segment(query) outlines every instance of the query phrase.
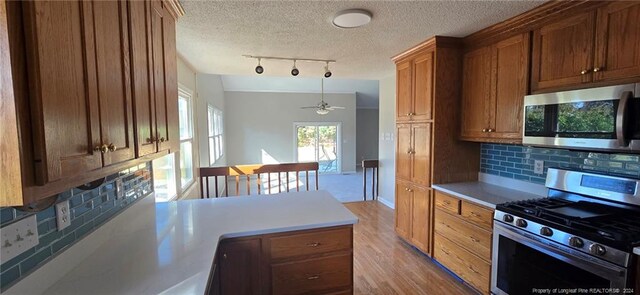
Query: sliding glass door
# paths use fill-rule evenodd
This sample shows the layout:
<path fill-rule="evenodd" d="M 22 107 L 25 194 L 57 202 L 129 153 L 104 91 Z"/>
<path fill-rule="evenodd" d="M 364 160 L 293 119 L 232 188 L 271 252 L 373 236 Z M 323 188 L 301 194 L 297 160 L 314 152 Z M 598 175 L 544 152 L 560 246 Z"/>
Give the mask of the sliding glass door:
<path fill-rule="evenodd" d="M 319 162 L 319 171 L 322 173 L 341 173 L 340 123 L 329 123 L 324 122 L 320 123 L 294 123 L 295 139 L 295 147 L 294 151 L 297 162 Z"/>

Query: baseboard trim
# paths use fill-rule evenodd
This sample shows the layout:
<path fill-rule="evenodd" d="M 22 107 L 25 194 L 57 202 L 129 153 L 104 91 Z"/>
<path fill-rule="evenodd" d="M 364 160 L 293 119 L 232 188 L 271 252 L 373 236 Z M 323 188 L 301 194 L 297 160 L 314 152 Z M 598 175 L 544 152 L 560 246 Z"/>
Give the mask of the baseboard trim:
<path fill-rule="evenodd" d="M 377 200 L 384 205 L 392 209 L 395 209 L 395 204 L 379 196 L 378 196 Z"/>

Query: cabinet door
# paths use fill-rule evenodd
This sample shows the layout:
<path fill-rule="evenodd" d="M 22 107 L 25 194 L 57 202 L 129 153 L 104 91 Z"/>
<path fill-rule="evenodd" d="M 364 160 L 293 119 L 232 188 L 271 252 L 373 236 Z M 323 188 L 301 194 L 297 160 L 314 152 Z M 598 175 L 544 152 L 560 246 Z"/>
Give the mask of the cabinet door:
<path fill-rule="evenodd" d="M 169 149 L 169 145 L 164 143 L 168 140 L 168 133 L 167 98 L 165 90 L 165 74 L 164 70 L 165 64 L 164 32 L 164 12 L 161 1 L 151 1 L 151 10 L 150 14 L 151 20 L 151 40 L 152 56 L 153 90 L 155 104 L 156 120 L 156 138 L 159 151 Z"/>
<path fill-rule="evenodd" d="M 413 111 L 413 107 L 412 103 L 413 97 L 412 89 L 413 91 L 412 80 L 412 61 L 408 61 L 397 64 L 396 80 L 397 84 L 396 102 L 396 121 L 406 121 L 410 120 L 410 115 Z"/>
<path fill-rule="evenodd" d="M 396 219 L 395 222 L 396 233 L 403 238 L 409 240 L 411 236 L 411 225 L 413 200 L 413 193 L 409 191 L 411 185 L 407 182 L 399 180 L 396 180 L 396 188 L 395 211 L 395 215 Z"/>
<path fill-rule="evenodd" d="M 135 108 L 135 116 L 137 140 L 137 156 L 140 157 L 157 152 L 157 145 L 155 141 L 155 103 L 153 100 L 153 80 L 151 68 L 152 64 L 152 57 L 150 43 L 150 29 L 149 25 L 150 17 L 150 7 L 149 2 L 132 0 L 128 2 L 129 10 L 130 41 L 131 61 L 131 76 L 133 87 L 132 92 Z"/>
<path fill-rule="evenodd" d="M 431 123 L 422 123 L 420 124 L 412 124 L 411 127 L 412 155 L 411 164 L 411 181 L 418 184 L 427 186 L 431 185 Z"/>
<path fill-rule="evenodd" d="M 88 6 L 92 5 L 93 10 L 85 9 L 85 17 L 93 18 L 95 45 L 98 95 L 100 103 L 100 115 L 102 143 L 110 147 L 110 151 L 104 154 L 104 166 L 114 164 L 135 158 L 135 147 L 133 131 L 133 106 L 131 98 L 131 90 L 127 14 L 126 1 L 95 1 L 84 3 Z"/>
<path fill-rule="evenodd" d="M 411 243 L 425 253 L 431 254 L 430 243 L 431 245 L 431 202 L 432 202 L 430 189 L 416 187 L 412 187 L 413 195 L 411 231 Z"/>
<path fill-rule="evenodd" d="M 432 119 L 433 86 L 433 52 L 430 51 L 418 57 L 413 61 L 414 75 L 413 83 L 414 87 L 413 110 L 413 116 L 411 116 L 411 120 L 428 120 Z"/>
<path fill-rule="evenodd" d="M 396 177 L 406 180 L 411 180 L 412 146 L 411 139 L 412 135 L 411 124 L 397 124 L 396 129 L 397 138 L 396 157 Z"/>
<path fill-rule="evenodd" d="M 521 140 L 522 136 L 522 113 L 524 97 L 527 93 L 528 81 L 529 57 L 529 33 L 518 35 L 497 43 L 493 46 L 492 61 L 492 104 L 490 116 L 490 127 L 493 131 L 489 133 L 492 138 Z"/>
<path fill-rule="evenodd" d="M 179 128 L 178 105 L 178 92 L 177 69 L 176 36 L 176 23 L 173 17 L 165 6 L 164 15 L 162 23 L 163 27 L 164 65 L 165 102 L 164 106 L 166 122 L 165 132 L 160 134 L 160 150 L 170 149 L 173 152 L 179 149 Z M 161 141 L 164 136 L 165 141 Z"/>
<path fill-rule="evenodd" d="M 461 136 L 464 138 L 481 138 L 487 136 L 486 130 L 489 128 L 488 116 L 491 91 L 491 52 L 489 47 L 484 47 L 465 54 L 463 61 L 463 90 Z"/>
<path fill-rule="evenodd" d="M 640 77 L 640 2 L 636 1 L 622 1 L 620 2 L 612 2 L 606 6 L 599 9 L 597 13 L 596 36 L 596 60 L 594 64 L 594 80 L 598 81 L 603 80 L 614 80 L 624 78 Z"/>
<path fill-rule="evenodd" d="M 102 167 L 102 154 L 93 150 L 101 144 L 100 139 L 99 113 L 93 35 L 89 32 L 93 29 L 92 18 L 82 18 L 83 10 L 89 4 L 79 1 L 31 1 L 23 3 L 27 54 L 27 70 L 29 77 L 30 102 L 33 113 L 32 119 L 36 184 L 43 184 L 84 173 Z"/>
<path fill-rule="evenodd" d="M 222 241 L 220 244 L 219 258 L 220 274 L 220 289 L 222 295 L 239 295 L 246 294 L 248 295 L 260 293 L 260 256 L 261 242 L 259 238 L 254 239 L 246 239 Z"/>
<path fill-rule="evenodd" d="M 563 19 L 557 22 L 546 25 L 534 31 L 533 43 L 532 74 L 532 91 L 547 88 L 576 85 L 591 81 L 591 71 L 593 67 L 595 12 L 588 12 L 569 18 Z"/>

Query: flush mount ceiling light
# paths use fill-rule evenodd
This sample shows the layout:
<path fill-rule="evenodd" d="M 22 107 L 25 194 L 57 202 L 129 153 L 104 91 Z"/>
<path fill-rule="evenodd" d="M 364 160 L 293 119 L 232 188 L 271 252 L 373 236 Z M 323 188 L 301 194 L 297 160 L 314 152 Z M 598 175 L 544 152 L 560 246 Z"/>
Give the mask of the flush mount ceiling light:
<path fill-rule="evenodd" d="M 291 71 L 291 75 L 295 76 L 299 75 L 300 71 L 296 66 L 296 61 L 313 62 L 318 62 L 325 63 L 324 72 L 324 77 L 328 78 L 332 76 L 332 72 L 329 69 L 329 64 L 337 62 L 334 60 L 315 59 L 301 58 L 290 58 L 282 57 L 264 56 L 242 55 L 245 57 L 259 60 L 258 61 L 258 64 L 255 69 L 255 71 L 258 75 L 264 73 L 264 69 L 261 63 L 261 59 L 270 60 L 280 60 L 293 61 L 293 66 Z"/>
<path fill-rule="evenodd" d="M 340 28 L 355 28 L 363 26 L 369 23 L 372 19 L 372 15 L 369 11 L 361 9 L 351 9 L 338 12 L 334 17 L 333 21 L 333 25 Z"/>

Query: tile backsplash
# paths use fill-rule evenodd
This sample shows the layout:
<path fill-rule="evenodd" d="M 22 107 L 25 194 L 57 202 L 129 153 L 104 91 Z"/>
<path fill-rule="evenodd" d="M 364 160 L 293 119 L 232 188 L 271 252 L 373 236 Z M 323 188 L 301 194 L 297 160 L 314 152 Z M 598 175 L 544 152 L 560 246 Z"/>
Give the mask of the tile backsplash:
<path fill-rule="evenodd" d="M 97 188 L 90 190 L 72 189 L 59 194 L 57 202 L 69 200 L 71 215 L 71 225 L 61 231 L 57 230 L 54 205 L 37 213 L 24 212 L 10 207 L 0 208 L 0 229 L 18 220 L 35 214 L 38 222 L 38 228 L 39 244 L 14 258 L 0 265 L 0 281 L 3 290 L 10 286 L 19 279 L 46 262 L 57 254 L 63 251 L 133 203 L 153 191 L 151 161 L 119 172 L 107 177 L 105 182 Z M 117 179 L 122 179 L 124 191 L 121 199 L 116 199 L 116 183 Z"/>
<path fill-rule="evenodd" d="M 640 155 L 626 154 L 612 154 L 592 152 L 542 148 L 526 147 L 518 145 L 498 144 L 481 144 L 481 172 L 540 184 L 544 184 L 548 168 L 558 168 L 581 169 L 640 178 Z M 534 160 L 544 160 L 544 174 L 539 174 L 534 173 Z"/>

